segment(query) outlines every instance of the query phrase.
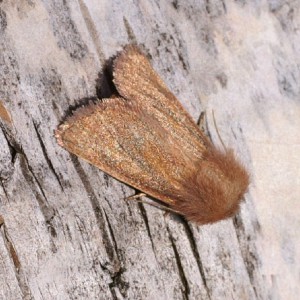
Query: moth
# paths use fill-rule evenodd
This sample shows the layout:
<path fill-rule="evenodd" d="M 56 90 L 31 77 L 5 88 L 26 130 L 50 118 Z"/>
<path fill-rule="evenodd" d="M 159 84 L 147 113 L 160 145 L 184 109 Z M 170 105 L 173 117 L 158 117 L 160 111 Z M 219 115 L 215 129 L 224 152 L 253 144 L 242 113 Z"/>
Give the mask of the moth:
<path fill-rule="evenodd" d="M 247 171 L 236 158 L 232 150 L 226 149 L 222 151 L 216 148 L 199 128 L 177 99 L 154 70 L 146 56 L 135 46 L 129 45 L 114 59 L 113 70 L 113 81 L 119 94 L 78 109 L 54 132 L 58 142 L 63 148 L 94 165 L 113 177 L 159 200 L 162 205 L 183 215 L 187 220 L 200 224 L 210 223 L 230 217 L 238 211 L 241 200 L 249 185 L 249 176 Z"/>

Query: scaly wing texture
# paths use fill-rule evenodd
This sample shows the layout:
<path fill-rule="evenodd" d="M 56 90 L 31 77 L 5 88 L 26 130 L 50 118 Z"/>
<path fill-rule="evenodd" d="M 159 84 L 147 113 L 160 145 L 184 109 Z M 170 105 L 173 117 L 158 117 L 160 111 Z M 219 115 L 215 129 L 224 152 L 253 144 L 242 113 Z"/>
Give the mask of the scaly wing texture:
<path fill-rule="evenodd" d="M 170 204 L 185 191 L 187 184 L 186 180 L 196 174 L 197 162 L 201 156 L 202 147 L 191 151 L 183 149 L 185 144 L 189 142 L 190 136 L 186 136 L 180 127 L 176 129 L 176 136 L 169 133 L 174 131 L 174 126 L 178 126 L 173 119 L 166 122 L 165 120 L 146 111 L 135 103 L 121 98 L 112 98 L 99 101 L 98 105 L 93 104 L 78 110 L 67 122 L 60 126 L 56 133 L 59 144 L 71 152 L 93 164 L 114 177 L 153 196 Z"/>
<path fill-rule="evenodd" d="M 182 136 L 178 137 L 185 139 L 185 144 L 189 151 L 193 151 L 193 149 L 197 151 L 201 148 L 206 147 L 209 143 L 207 139 L 203 134 L 187 112 L 161 79 L 152 67 L 148 59 L 139 50 L 136 46 L 130 45 L 126 47 L 114 61 L 114 82 L 118 91 L 121 96 L 138 104 L 153 115 L 157 116 L 164 122 L 171 122 L 170 130 L 170 134 L 175 135 L 181 134 L 186 136 L 185 138 Z M 200 156 L 202 151 L 199 151 Z"/>

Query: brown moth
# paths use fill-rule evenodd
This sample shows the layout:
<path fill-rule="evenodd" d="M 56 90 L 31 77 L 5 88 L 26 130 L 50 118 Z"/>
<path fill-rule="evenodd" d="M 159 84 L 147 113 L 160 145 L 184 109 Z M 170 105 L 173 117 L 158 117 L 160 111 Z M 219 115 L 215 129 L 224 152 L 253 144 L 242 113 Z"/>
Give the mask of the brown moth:
<path fill-rule="evenodd" d="M 191 221 L 201 224 L 213 222 L 232 216 L 238 210 L 240 202 L 249 185 L 249 176 L 246 170 L 236 159 L 231 150 L 220 151 L 209 141 L 151 66 L 147 58 L 141 53 L 137 47 L 131 45 L 126 47 L 115 59 L 113 72 L 114 82 L 119 95 L 104 99 L 77 110 L 64 124 L 60 125 L 55 134 L 58 142 L 64 148 L 89 162 L 115 178 L 130 185 L 159 200 L 167 207 L 179 213 Z"/>

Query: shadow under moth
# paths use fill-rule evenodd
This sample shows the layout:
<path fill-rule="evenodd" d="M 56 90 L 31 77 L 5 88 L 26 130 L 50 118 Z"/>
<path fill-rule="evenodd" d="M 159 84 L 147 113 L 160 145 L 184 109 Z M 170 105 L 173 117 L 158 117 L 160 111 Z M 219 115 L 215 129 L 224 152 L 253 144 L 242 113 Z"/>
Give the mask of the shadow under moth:
<path fill-rule="evenodd" d="M 161 201 L 162 205 L 183 215 L 187 220 L 200 224 L 211 223 L 231 216 L 238 211 L 240 202 L 249 185 L 249 176 L 246 170 L 236 159 L 232 150 L 221 151 L 216 148 L 199 128 L 151 66 L 148 60 L 136 46 L 128 45 L 115 59 L 113 69 L 113 81 L 119 94 L 78 109 L 66 122 L 59 126 L 55 133 L 58 143 L 67 150 L 94 165 L 115 178 Z"/>

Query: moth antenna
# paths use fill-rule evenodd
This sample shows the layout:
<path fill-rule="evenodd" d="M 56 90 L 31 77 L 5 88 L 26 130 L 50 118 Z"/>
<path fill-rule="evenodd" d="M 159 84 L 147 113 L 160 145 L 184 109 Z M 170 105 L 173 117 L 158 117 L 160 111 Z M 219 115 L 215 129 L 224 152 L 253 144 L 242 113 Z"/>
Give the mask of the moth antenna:
<path fill-rule="evenodd" d="M 214 113 L 214 110 L 212 110 L 213 121 L 218 137 L 225 151 L 227 150 L 227 149 L 222 139 L 217 126 Z"/>

